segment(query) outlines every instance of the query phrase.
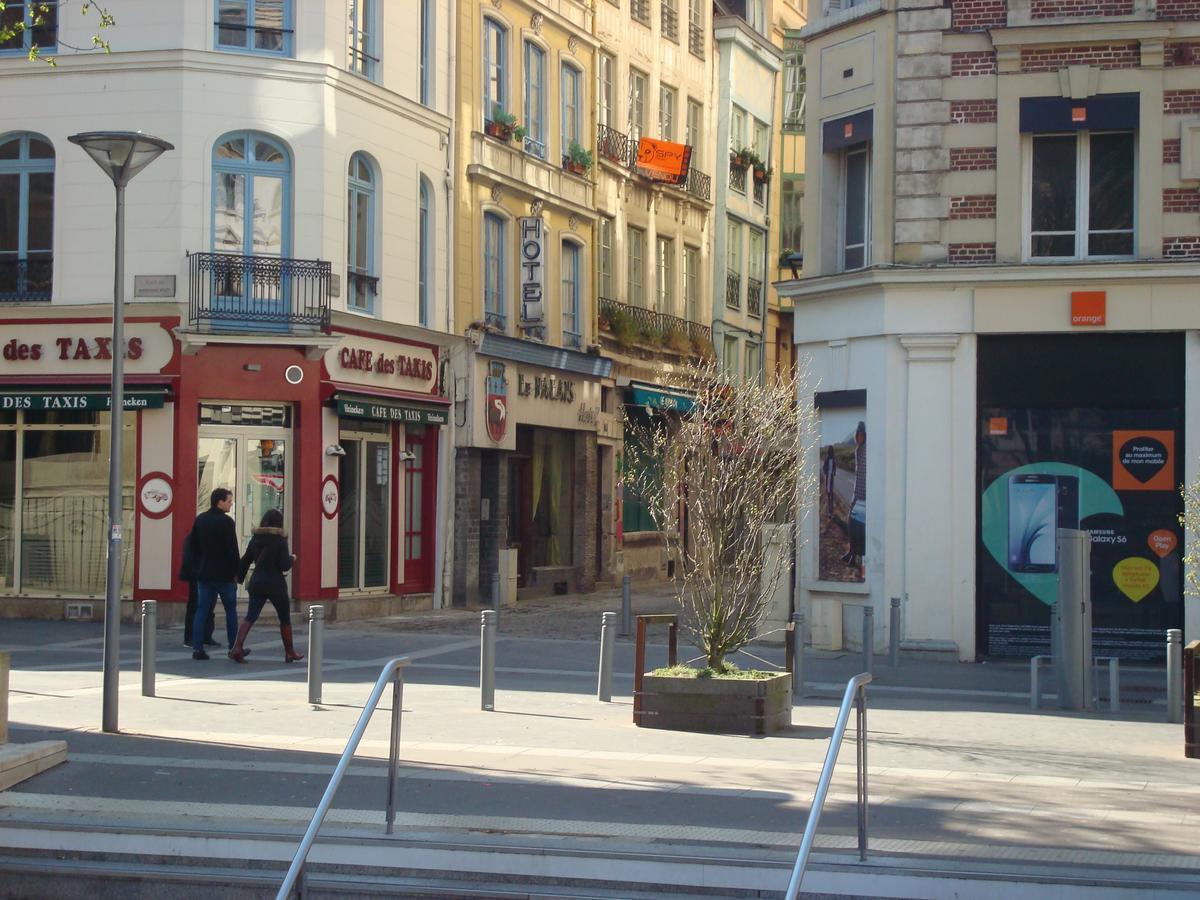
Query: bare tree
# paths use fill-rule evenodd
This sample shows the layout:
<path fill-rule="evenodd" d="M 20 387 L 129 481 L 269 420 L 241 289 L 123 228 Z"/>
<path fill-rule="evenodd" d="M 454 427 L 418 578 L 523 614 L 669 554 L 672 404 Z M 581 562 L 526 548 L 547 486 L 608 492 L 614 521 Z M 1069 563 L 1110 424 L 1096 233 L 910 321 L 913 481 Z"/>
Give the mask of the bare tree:
<path fill-rule="evenodd" d="M 811 404 L 797 404 L 796 397 L 809 397 L 807 369 L 801 360 L 794 377 L 783 377 L 764 385 L 728 374 L 713 362 L 697 364 L 674 377 L 675 386 L 696 398 L 693 408 L 682 416 L 677 427 L 650 423 L 626 413 L 625 483 L 631 494 L 642 499 L 666 543 L 668 554 L 682 564 L 676 582 L 682 628 L 705 653 L 710 669 L 722 670 L 725 658 L 752 640 L 767 611 L 767 602 L 790 567 L 790 553 L 766 554 L 771 522 L 792 522 L 799 540 L 799 521 L 811 507 L 816 485 L 815 469 L 808 464 L 816 439 L 816 420 Z M 685 507 L 688 526 L 685 533 L 678 525 Z"/>
<path fill-rule="evenodd" d="M 1184 532 L 1183 536 L 1187 544 L 1182 558 L 1185 574 L 1185 593 L 1191 596 L 1200 596 L 1200 527 L 1200 478 L 1189 484 L 1184 485 L 1181 492 L 1183 499 L 1183 511 L 1178 518 Z"/>
<path fill-rule="evenodd" d="M 7 15 L 9 3 L 4 0 L 0 0 L 0 45 L 5 45 L 29 30 L 35 40 L 29 45 L 28 60 L 40 60 L 52 67 L 56 65 L 56 57 L 46 54 L 36 42 L 38 31 L 47 24 L 48 16 L 56 16 L 48 20 L 52 23 L 57 23 L 56 32 L 61 28 L 62 15 L 70 6 L 72 0 L 57 0 L 54 10 L 51 3 L 30 0 L 18 7 L 17 16 Z M 101 6 L 93 0 L 78 0 L 78 7 L 82 15 L 87 15 L 89 11 L 95 11 L 98 18 L 95 32 L 91 36 L 92 47 L 81 47 L 67 43 L 58 36 L 56 42 L 58 46 L 81 52 L 95 50 L 110 52 L 109 42 L 100 33 L 116 24 L 114 18 L 105 6 Z M 17 42 L 18 48 L 22 45 L 23 40 Z"/>

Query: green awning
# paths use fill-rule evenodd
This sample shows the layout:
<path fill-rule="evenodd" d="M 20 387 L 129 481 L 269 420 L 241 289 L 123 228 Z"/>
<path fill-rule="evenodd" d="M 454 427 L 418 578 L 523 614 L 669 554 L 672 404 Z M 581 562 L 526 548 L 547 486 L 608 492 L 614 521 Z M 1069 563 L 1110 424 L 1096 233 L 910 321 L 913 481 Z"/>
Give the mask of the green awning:
<path fill-rule="evenodd" d="M 111 406 L 111 393 L 107 391 L 72 390 L 68 389 L 54 391 L 36 390 L 12 390 L 0 389 L 0 411 L 108 410 Z M 166 390 L 160 389 L 126 389 L 123 398 L 123 408 L 128 411 L 163 408 Z"/>
<path fill-rule="evenodd" d="M 336 409 L 340 417 L 359 418 L 420 424 L 443 425 L 448 424 L 448 412 L 446 408 L 430 406 L 381 398 L 338 395 L 336 399 Z"/>
<path fill-rule="evenodd" d="M 695 404 L 695 399 L 688 395 L 663 389 L 638 386 L 631 385 L 629 389 L 630 395 L 629 403 L 639 407 L 674 412 L 685 415 L 691 412 Z"/>

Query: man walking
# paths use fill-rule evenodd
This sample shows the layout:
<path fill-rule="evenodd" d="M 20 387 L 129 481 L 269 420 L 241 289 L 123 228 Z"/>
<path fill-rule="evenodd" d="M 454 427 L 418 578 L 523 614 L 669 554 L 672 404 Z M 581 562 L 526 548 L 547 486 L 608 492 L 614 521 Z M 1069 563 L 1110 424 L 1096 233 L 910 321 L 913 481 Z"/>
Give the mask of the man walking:
<path fill-rule="evenodd" d="M 237 588 L 236 579 L 240 556 L 235 525 L 228 513 L 233 504 L 233 494 L 229 489 L 219 488 L 211 492 L 210 509 L 197 517 L 192 529 L 192 537 L 197 587 L 197 607 L 192 629 L 193 660 L 206 660 L 210 658 L 204 650 L 205 621 L 213 611 L 218 595 L 224 607 L 228 640 L 230 647 L 235 643 L 238 624 L 236 604 Z"/>

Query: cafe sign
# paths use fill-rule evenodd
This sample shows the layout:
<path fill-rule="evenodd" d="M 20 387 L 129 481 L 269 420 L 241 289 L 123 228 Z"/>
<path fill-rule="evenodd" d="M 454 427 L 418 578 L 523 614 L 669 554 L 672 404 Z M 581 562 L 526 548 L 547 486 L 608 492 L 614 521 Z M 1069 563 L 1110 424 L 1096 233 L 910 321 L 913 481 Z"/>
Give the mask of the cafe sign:
<path fill-rule="evenodd" d="M 114 353 L 110 324 L 106 322 L 63 322 L 5 326 L 0 340 L 0 376 L 11 377 L 111 375 Z M 157 322 L 127 322 L 121 349 L 125 372 L 131 374 L 157 374 L 167 366 L 174 352 L 172 337 Z"/>
<path fill-rule="evenodd" d="M 347 334 L 339 344 L 327 351 L 325 358 L 326 369 L 334 380 L 415 393 L 434 394 L 437 388 L 437 358 L 434 348 L 414 344 L 384 341 Z"/>
<path fill-rule="evenodd" d="M 339 397 L 335 403 L 339 417 L 359 418 L 415 424 L 444 425 L 449 421 L 446 410 L 383 401 L 372 398 L 353 398 Z"/>
<path fill-rule="evenodd" d="M 110 410 L 111 406 L 111 394 L 66 391 L 52 392 L 34 392 L 7 393 L 0 394 L 0 411 Z M 128 410 L 155 409 L 162 408 L 164 404 L 164 392 L 136 392 L 126 391 L 123 396 L 123 409 Z"/>

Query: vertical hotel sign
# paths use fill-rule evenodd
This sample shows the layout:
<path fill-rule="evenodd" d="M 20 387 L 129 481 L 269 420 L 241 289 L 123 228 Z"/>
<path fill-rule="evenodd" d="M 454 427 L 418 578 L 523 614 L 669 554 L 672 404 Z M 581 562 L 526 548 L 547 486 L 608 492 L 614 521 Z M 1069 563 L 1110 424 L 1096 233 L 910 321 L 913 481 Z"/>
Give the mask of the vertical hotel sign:
<path fill-rule="evenodd" d="M 544 297 L 545 265 L 544 223 L 541 217 L 521 217 L 519 221 L 521 310 L 520 316 L 522 326 L 540 326 L 544 324 Z"/>

